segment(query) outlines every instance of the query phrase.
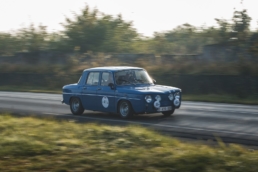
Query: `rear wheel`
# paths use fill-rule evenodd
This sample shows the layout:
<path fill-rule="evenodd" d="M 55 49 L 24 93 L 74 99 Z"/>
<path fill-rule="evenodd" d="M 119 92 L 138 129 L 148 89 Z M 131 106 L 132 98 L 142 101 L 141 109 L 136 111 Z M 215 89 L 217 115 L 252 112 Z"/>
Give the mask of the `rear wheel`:
<path fill-rule="evenodd" d="M 133 111 L 130 103 L 127 101 L 122 100 L 119 104 L 118 107 L 118 112 L 121 118 L 127 119 L 133 116 Z"/>
<path fill-rule="evenodd" d="M 79 98 L 75 97 L 71 99 L 70 102 L 70 108 L 71 112 L 75 115 L 79 115 L 83 114 L 84 110 L 84 109 Z"/>
<path fill-rule="evenodd" d="M 171 109 L 173 110 L 167 111 L 162 112 L 163 115 L 167 117 L 172 115 L 174 113 L 175 109 Z"/>

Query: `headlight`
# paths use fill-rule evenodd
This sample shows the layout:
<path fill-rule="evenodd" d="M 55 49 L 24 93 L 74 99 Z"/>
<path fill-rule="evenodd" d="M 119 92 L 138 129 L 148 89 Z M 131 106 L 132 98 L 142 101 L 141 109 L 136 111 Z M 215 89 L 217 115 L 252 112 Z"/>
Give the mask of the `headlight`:
<path fill-rule="evenodd" d="M 171 101 L 172 101 L 174 97 L 173 94 L 169 94 L 168 97 Z"/>
<path fill-rule="evenodd" d="M 153 100 L 152 99 L 150 95 L 147 95 L 146 97 L 145 95 L 145 99 L 147 103 L 149 103 Z"/>
<path fill-rule="evenodd" d="M 161 101 L 161 97 L 162 96 L 158 95 L 154 98 L 158 101 Z"/>
<path fill-rule="evenodd" d="M 175 98 L 180 99 L 180 94 L 181 93 L 177 92 L 174 94 Z"/>
<path fill-rule="evenodd" d="M 177 108 L 180 104 L 180 100 L 176 98 L 174 101 L 174 104 Z"/>

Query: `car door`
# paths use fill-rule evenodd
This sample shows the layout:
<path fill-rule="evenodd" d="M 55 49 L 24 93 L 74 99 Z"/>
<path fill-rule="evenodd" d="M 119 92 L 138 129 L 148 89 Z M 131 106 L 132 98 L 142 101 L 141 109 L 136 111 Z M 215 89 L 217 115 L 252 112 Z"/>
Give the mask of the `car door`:
<path fill-rule="evenodd" d="M 87 76 L 86 82 L 82 89 L 83 102 L 82 102 L 85 109 L 92 110 L 98 110 L 97 103 L 96 105 L 97 94 L 97 90 L 99 87 L 99 82 L 100 72 L 89 72 L 88 77 Z"/>
<path fill-rule="evenodd" d="M 97 91 L 97 95 L 98 95 L 97 99 L 97 103 L 99 111 L 108 112 L 116 112 L 115 99 L 115 89 L 111 89 L 111 87 L 107 85 L 110 83 L 114 84 L 114 80 L 113 73 L 111 72 L 102 72 L 101 77 L 100 85 L 98 90 Z"/>

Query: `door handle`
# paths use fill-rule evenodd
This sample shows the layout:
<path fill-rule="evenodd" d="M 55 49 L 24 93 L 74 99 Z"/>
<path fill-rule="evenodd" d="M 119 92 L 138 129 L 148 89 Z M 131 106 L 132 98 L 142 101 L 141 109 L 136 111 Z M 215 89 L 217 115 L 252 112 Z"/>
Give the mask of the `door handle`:
<path fill-rule="evenodd" d="M 101 90 L 101 88 L 97 88 L 97 90 Z"/>
<path fill-rule="evenodd" d="M 87 87 L 83 87 L 84 90 L 88 88 Z"/>

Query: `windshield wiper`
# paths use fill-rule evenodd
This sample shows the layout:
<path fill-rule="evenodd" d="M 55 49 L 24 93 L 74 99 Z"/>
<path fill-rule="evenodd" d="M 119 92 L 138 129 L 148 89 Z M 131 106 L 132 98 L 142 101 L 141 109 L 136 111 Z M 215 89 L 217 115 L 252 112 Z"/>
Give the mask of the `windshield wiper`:
<path fill-rule="evenodd" d="M 144 83 L 144 81 L 140 79 L 133 79 L 136 81 L 142 83 Z"/>

